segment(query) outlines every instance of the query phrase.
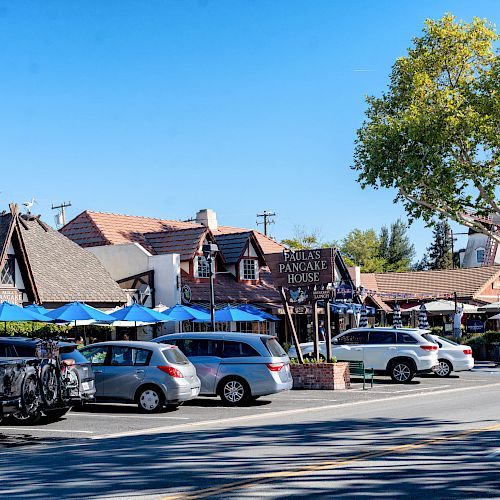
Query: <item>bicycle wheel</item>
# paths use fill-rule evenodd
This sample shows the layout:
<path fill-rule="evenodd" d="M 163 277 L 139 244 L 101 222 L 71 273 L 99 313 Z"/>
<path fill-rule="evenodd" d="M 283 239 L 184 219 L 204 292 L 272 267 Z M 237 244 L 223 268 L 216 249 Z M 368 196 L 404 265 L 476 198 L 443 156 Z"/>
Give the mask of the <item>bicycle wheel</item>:
<path fill-rule="evenodd" d="M 59 392 L 60 386 L 59 380 L 56 369 L 53 364 L 47 363 L 42 368 L 40 377 L 41 387 L 41 398 L 43 402 L 46 407 L 52 407 L 58 402 L 59 398 Z"/>

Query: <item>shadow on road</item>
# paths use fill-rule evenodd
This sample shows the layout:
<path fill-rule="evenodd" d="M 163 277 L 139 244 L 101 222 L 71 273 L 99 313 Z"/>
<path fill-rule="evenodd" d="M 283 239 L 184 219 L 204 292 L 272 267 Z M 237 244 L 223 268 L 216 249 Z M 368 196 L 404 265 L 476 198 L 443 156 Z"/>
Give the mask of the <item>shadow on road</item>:
<path fill-rule="evenodd" d="M 209 429 L 167 434 L 100 440 L 80 440 L 61 448 L 53 441 L 50 446 L 37 446 L 3 449 L 0 458 L 0 472 L 3 498 L 90 498 L 102 495 L 131 496 L 161 495 L 215 486 L 273 471 L 310 467 L 324 461 L 353 456 L 363 452 L 393 448 L 395 446 L 458 433 L 442 431 L 455 423 L 433 419 L 353 419 L 330 422 L 318 421 L 306 423 L 250 426 L 216 430 Z M 500 447 L 500 432 L 492 431 L 478 434 L 463 435 L 456 439 L 440 442 L 405 453 L 392 453 L 382 458 L 369 458 L 362 462 L 350 462 L 337 469 L 311 471 L 306 475 L 282 479 L 277 483 L 268 483 L 265 488 L 276 487 L 274 498 L 294 496 L 300 497 L 311 496 L 327 498 L 346 495 L 425 498 L 475 497 L 480 498 L 498 495 L 498 457 L 487 457 L 482 450 Z M 490 421 L 473 422 L 474 428 L 492 425 Z M 234 498 L 241 492 L 235 491 L 219 498 Z"/>

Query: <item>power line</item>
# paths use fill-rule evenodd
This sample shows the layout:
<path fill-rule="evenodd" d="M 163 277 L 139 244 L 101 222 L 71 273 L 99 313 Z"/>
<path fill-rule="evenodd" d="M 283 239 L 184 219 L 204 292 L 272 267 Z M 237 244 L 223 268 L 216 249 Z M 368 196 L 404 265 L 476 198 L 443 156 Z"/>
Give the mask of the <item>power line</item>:
<path fill-rule="evenodd" d="M 58 228 L 64 226 L 66 223 L 66 213 L 65 209 L 72 206 L 71 202 L 67 202 L 62 202 L 61 204 L 57 205 L 52 204 L 51 209 L 54 210 L 59 210 L 59 211 L 55 216 L 55 221 Z"/>
<path fill-rule="evenodd" d="M 272 212 L 268 212 L 267 210 L 264 210 L 262 214 L 257 214 L 257 218 L 263 218 L 263 222 L 259 222 L 259 220 L 255 221 L 257 225 L 264 225 L 264 232 L 265 236 L 268 236 L 268 225 L 273 224 L 276 222 L 270 218 L 276 216 L 276 213 Z"/>

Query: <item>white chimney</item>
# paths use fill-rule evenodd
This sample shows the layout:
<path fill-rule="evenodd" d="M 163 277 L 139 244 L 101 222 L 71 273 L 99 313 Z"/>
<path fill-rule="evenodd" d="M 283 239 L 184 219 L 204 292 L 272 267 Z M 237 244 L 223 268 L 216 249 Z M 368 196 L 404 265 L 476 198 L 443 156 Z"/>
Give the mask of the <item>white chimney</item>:
<path fill-rule="evenodd" d="M 198 211 L 196 215 L 196 222 L 202 224 L 206 227 L 213 231 L 217 231 L 218 227 L 216 212 L 211 209 L 203 209 Z"/>

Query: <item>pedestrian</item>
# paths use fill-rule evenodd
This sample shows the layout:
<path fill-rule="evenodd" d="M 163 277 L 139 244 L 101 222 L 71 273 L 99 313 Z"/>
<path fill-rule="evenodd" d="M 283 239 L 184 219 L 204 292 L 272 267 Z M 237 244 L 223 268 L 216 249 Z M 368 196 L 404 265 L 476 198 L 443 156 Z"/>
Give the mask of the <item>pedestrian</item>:
<path fill-rule="evenodd" d="M 82 336 L 79 336 L 76 340 L 75 342 L 77 346 L 77 349 L 80 349 L 84 347 L 85 345 L 84 340 Z"/>
<path fill-rule="evenodd" d="M 319 341 L 325 341 L 325 333 L 324 322 L 322 319 L 319 323 L 318 333 L 319 339 Z"/>
<path fill-rule="evenodd" d="M 123 341 L 129 341 L 130 339 L 128 334 L 126 332 L 123 336 Z"/>

